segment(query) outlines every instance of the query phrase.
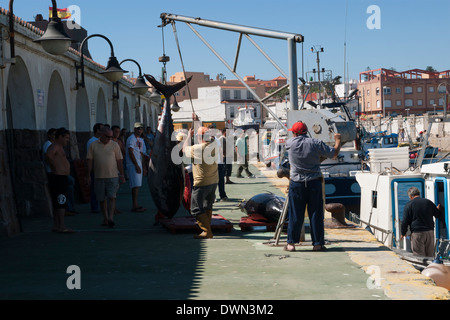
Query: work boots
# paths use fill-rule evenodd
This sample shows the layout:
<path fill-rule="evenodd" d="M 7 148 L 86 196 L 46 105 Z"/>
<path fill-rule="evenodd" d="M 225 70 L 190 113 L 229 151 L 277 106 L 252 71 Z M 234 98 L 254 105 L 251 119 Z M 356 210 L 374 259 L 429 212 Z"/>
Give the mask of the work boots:
<path fill-rule="evenodd" d="M 196 217 L 198 225 L 203 232 L 200 234 L 193 237 L 196 239 L 211 239 L 213 238 L 213 234 L 211 229 L 212 211 L 213 210 L 209 210 L 202 214 L 201 214 Z"/>

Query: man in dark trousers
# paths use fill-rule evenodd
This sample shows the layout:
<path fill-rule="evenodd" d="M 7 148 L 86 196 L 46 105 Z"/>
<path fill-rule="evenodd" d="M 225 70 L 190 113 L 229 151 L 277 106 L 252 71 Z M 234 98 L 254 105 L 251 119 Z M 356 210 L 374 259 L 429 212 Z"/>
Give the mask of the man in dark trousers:
<path fill-rule="evenodd" d="M 305 210 L 307 205 L 311 228 L 311 235 L 313 246 L 313 251 L 320 251 L 325 250 L 324 209 L 324 205 L 322 188 L 323 178 L 320 167 L 321 161 L 327 158 L 334 158 L 338 156 L 341 148 L 341 134 L 335 134 L 335 144 L 334 148 L 327 145 L 322 141 L 307 137 L 308 130 L 307 126 L 302 122 L 296 122 L 290 130 L 294 136 L 286 142 L 286 149 L 289 153 L 289 159 L 291 168 L 290 175 L 289 200 L 289 210 L 288 243 L 283 250 L 291 252 L 295 250 L 295 244 L 300 242 L 301 232 L 305 216 Z"/>
<path fill-rule="evenodd" d="M 426 257 L 434 257 L 435 251 L 435 242 L 434 229 L 435 225 L 433 217 L 441 219 L 443 222 L 443 215 L 441 211 L 441 205 L 436 206 L 432 201 L 421 197 L 421 194 L 417 187 L 413 187 L 408 190 L 408 194 L 410 201 L 405 205 L 401 227 L 401 236 L 400 241 L 402 241 L 406 235 L 409 227 L 411 231 L 411 248 L 414 254 Z"/>

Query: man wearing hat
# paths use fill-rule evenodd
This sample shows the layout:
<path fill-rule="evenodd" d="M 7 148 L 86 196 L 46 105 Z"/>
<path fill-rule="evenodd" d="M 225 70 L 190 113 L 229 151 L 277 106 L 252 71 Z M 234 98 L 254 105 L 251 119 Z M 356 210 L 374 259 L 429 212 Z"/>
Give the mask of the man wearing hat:
<path fill-rule="evenodd" d="M 334 148 L 329 147 L 322 141 L 307 137 L 308 130 L 307 126 L 302 122 L 296 122 L 290 130 L 294 136 L 286 142 L 286 149 L 289 154 L 290 167 L 289 208 L 288 244 L 284 249 L 287 251 L 295 251 L 295 244 L 300 242 L 301 231 L 304 220 L 306 207 L 308 208 L 308 212 L 311 228 L 311 236 L 313 244 L 313 251 L 320 251 L 325 250 L 324 229 L 324 208 L 322 187 L 323 181 L 320 165 L 324 158 L 334 158 L 338 156 L 341 148 L 341 134 L 335 134 L 335 144 Z"/>
<path fill-rule="evenodd" d="M 139 188 L 142 186 L 143 166 L 144 141 L 142 137 L 144 127 L 142 123 L 138 122 L 134 124 L 134 133 L 127 139 L 126 146 L 126 163 L 130 186 L 132 190 L 132 212 L 144 212 L 146 209 L 138 205 L 138 200 L 137 202 Z"/>

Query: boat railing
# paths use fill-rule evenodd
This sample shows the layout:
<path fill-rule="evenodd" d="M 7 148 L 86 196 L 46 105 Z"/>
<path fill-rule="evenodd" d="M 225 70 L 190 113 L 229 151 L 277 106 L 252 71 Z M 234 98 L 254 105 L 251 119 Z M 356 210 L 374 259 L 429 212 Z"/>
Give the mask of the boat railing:
<path fill-rule="evenodd" d="M 384 229 L 376 226 L 371 225 L 370 223 L 362 220 L 361 219 L 358 215 L 352 212 L 349 212 L 350 219 L 349 220 L 360 225 L 362 227 L 363 224 L 366 225 L 366 230 L 367 228 L 372 234 L 373 232 L 369 229 L 373 229 L 378 231 L 382 233 L 383 234 L 381 243 L 382 242 L 383 244 L 387 240 L 389 236 L 393 234 L 393 231 Z M 393 242 L 391 242 L 391 247 L 393 247 Z"/>

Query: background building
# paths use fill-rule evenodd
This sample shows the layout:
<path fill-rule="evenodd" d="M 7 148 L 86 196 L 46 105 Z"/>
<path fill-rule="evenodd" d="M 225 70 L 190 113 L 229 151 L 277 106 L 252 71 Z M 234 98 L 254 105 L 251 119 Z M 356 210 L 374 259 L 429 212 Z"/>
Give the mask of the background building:
<path fill-rule="evenodd" d="M 380 68 L 382 69 L 371 70 L 360 73 L 360 80 L 358 86 L 360 93 L 361 112 L 371 116 L 386 116 L 399 114 L 403 115 L 442 112 L 446 109 L 448 110 L 448 90 L 450 87 L 450 70 L 440 72 L 415 69 L 401 72 Z"/>

